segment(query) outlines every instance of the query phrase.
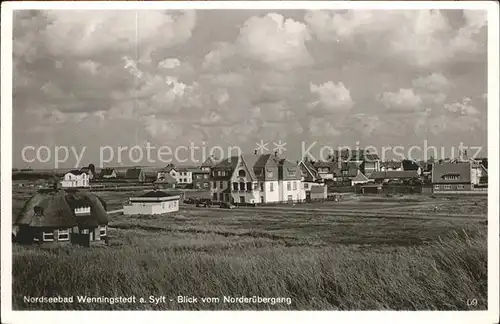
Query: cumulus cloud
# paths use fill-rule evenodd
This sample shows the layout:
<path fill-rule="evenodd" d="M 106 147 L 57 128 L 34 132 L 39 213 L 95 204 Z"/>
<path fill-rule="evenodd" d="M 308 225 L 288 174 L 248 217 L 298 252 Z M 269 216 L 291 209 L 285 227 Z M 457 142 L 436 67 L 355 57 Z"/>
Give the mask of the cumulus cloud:
<path fill-rule="evenodd" d="M 422 102 L 420 96 L 414 93 L 413 89 L 401 89 L 397 92 L 384 92 L 377 98 L 387 109 L 391 111 L 395 111 L 412 112 L 416 110 Z"/>
<path fill-rule="evenodd" d="M 365 50 L 365 46 L 369 46 L 371 55 L 378 56 L 393 57 L 413 65 L 422 66 L 428 66 L 441 63 L 465 52 L 478 51 L 487 51 L 484 42 L 478 41 L 477 36 L 484 32 L 483 28 L 486 24 L 486 18 L 484 12 L 473 10 L 464 10 L 465 25 L 457 30 L 452 27 L 442 11 L 436 10 L 400 10 L 386 11 L 374 10 L 370 11 L 362 10 L 349 10 L 347 11 L 310 11 L 305 16 L 305 20 L 318 39 L 327 42 L 340 42 L 340 46 L 346 47 L 352 50 Z"/>
<path fill-rule="evenodd" d="M 445 104 L 444 107 L 447 110 L 460 116 L 466 116 L 477 115 L 479 114 L 479 110 L 471 104 L 471 98 L 467 97 L 463 97 L 465 98 L 462 98 L 461 102 L 457 102 L 450 104 Z"/>
<path fill-rule="evenodd" d="M 322 112 L 325 113 L 345 112 L 352 108 L 354 104 L 349 91 L 342 82 L 335 83 L 331 81 L 329 81 L 321 85 L 317 85 L 313 83 L 310 84 L 310 91 L 318 97 L 318 100 L 311 103 L 309 108 L 313 111 L 317 111 L 318 109 Z"/>
<path fill-rule="evenodd" d="M 339 136 L 341 133 L 332 122 L 326 119 L 322 118 L 313 117 L 310 121 L 309 124 L 309 131 L 311 135 L 319 137 L 327 136 L 330 137 Z"/>
<path fill-rule="evenodd" d="M 289 70 L 297 67 L 309 65 L 313 60 L 305 44 L 310 38 L 310 34 L 306 25 L 290 18 L 286 19 L 282 15 L 271 13 L 261 17 L 252 17 L 246 21 L 241 29 L 237 42 L 241 54 L 254 60 L 268 64 L 276 69 Z"/>

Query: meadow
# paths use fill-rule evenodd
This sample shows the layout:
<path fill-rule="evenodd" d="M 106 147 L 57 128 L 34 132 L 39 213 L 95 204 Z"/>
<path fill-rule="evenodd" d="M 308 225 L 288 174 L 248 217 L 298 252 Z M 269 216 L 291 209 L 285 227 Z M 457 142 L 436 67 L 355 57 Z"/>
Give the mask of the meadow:
<path fill-rule="evenodd" d="M 486 198 L 472 198 L 461 200 L 442 200 L 415 198 L 366 198 L 353 197 L 351 202 L 325 204 L 295 206 L 268 208 L 238 208 L 234 210 L 210 209 L 182 206 L 180 212 L 165 216 L 125 216 L 117 213 L 110 216 L 109 245 L 89 248 L 47 245 L 29 247 L 13 245 L 13 308 L 18 309 L 61 309 L 214 310 L 243 309 L 266 310 L 477 310 L 487 309 L 487 245 Z M 290 297 L 291 303 L 269 304 L 225 303 L 222 296 Z M 76 301 L 76 296 L 137 297 L 135 303 L 84 303 Z M 69 304 L 26 303 L 23 296 L 75 296 L 74 302 Z M 418 219 L 421 213 L 431 214 L 433 205 L 439 205 L 451 215 L 476 215 L 469 218 L 454 218 L 441 215 L 427 219 Z M 198 298 L 198 303 L 177 303 L 177 296 L 193 296 Z M 219 297 L 219 302 L 202 302 L 201 297 Z M 467 300 L 477 299 L 477 306 L 467 306 Z M 151 295 L 162 302 L 149 303 Z M 380 217 L 369 217 L 370 213 L 388 215 Z M 342 212 L 349 208 L 360 213 Z M 309 206 L 311 211 L 301 211 Z M 137 301 L 142 297 L 145 303 Z"/>

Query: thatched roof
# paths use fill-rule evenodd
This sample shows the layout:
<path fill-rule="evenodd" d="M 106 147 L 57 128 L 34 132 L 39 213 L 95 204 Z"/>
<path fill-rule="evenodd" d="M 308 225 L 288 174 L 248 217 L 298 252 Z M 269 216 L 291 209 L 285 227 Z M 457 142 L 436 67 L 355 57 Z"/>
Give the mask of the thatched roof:
<path fill-rule="evenodd" d="M 105 202 L 99 197 L 94 194 L 87 191 L 76 191 L 62 190 L 52 191 L 46 190 L 39 192 L 28 200 L 15 220 L 15 225 L 27 225 L 31 227 L 57 227 L 66 228 L 76 226 L 88 228 L 96 227 L 100 225 L 108 224 L 108 219 Z M 90 207 L 91 213 L 87 216 L 75 216 L 74 209 L 79 207 Z M 35 209 L 42 211 L 35 216 Z"/>

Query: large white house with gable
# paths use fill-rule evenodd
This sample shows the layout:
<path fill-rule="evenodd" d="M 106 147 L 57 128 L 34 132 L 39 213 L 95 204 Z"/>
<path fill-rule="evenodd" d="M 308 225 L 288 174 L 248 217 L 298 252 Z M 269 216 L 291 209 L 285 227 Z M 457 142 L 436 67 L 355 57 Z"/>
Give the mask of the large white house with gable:
<path fill-rule="evenodd" d="M 254 204 L 284 202 L 288 201 L 293 202 L 301 201 L 305 200 L 305 192 L 301 182 L 302 175 L 297 164 L 273 154 L 258 154 L 254 154 L 242 155 L 229 157 L 212 167 L 211 172 L 211 188 L 213 200 L 245 204 L 246 203 Z"/>
<path fill-rule="evenodd" d="M 79 170 L 73 170 L 68 172 L 64 175 L 63 181 L 62 179 L 61 184 L 61 186 L 66 188 L 71 187 L 89 187 L 89 177 L 87 173 L 83 171 Z"/>

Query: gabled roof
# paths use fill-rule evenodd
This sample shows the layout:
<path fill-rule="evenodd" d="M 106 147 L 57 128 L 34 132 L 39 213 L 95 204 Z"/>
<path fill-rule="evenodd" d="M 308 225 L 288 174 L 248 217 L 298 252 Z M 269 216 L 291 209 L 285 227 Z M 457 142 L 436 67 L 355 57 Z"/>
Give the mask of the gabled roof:
<path fill-rule="evenodd" d="M 100 173 L 101 176 L 105 176 L 112 175 L 114 171 L 114 169 L 112 168 L 104 168 L 106 169 L 102 169 Z"/>
<path fill-rule="evenodd" d="M 471 183 L 471 167 L 470 163 L 444 163 L 442 164 L 434 164 L 432 174 L 432 183 Z M 448 175 L 451 176 L 455 175 L 459 175 L 461 177 L 457 180 L 451 180 L 443 178 Z"/>
<path fill-rule="evenodd" d="M 357 172 L 359 173 L 350 181 L 366 181 L 366 182 L 370 180 L 361 172 Z"/>
<path fill-rule="evenodd" d="M 126 179 L 136 179 L 140 177 L 141 173 L 143 173 L 143 170 L 140 168 L 129 168 L 131 169 L 127 169 L 125 176 Z"/>
<path fill-rule="evenodd" d="M 419 176 L 417 172 L 418 171 L 378 171 L 370 174 L 369 179 L 375 180 L 378 179 L 407 179 L 418 178 Z"/>
<path fill-rule="evenodd" d="M 216 158 L 212 156 L 210 156 L 202 163 L 201 167 L 211 167 L 215 165 L 216 163 Z"/>
<path fill-rule="evenodd" d="M 237 166 L 239 159 L 239 157 L 237 156 L 232 156 L 230 157 L 225 159 L 218 163 L 213 166 L 215 168 L 234 168 Z"/>
<path fill-rule="evenodd" d="M 161 183 L 176 184 L 177 182 L 177 180 L 168 173 L 165 173 L 161 178 L 156 181 L 156 183 Z"/>
<path fill-rule="evenodd" d="M 420 167 L 420 166 L 417 162 L 410 160 L 403 160 L 402 162 L 403 170 L 406 171 L 417 171 Z"/>

